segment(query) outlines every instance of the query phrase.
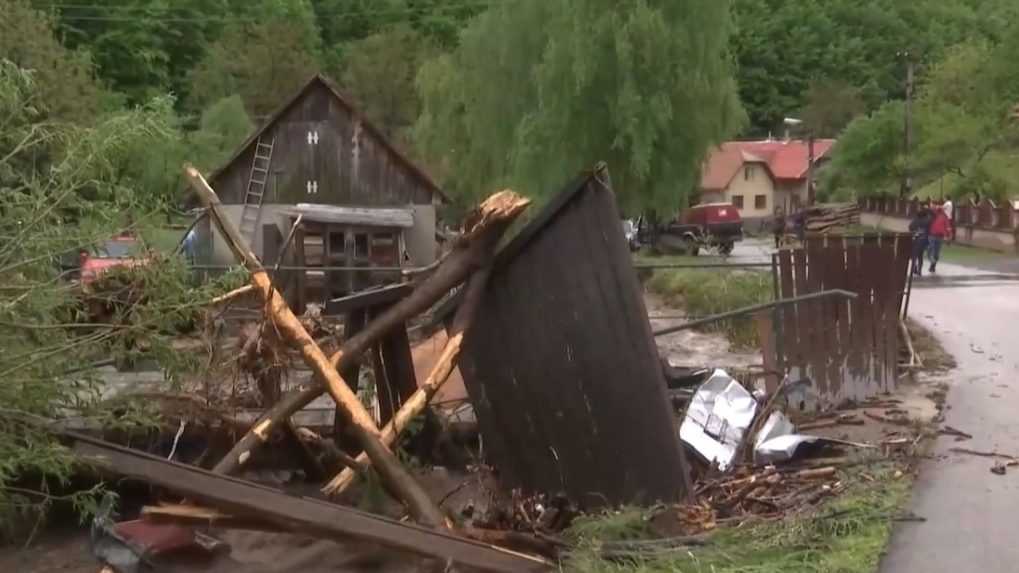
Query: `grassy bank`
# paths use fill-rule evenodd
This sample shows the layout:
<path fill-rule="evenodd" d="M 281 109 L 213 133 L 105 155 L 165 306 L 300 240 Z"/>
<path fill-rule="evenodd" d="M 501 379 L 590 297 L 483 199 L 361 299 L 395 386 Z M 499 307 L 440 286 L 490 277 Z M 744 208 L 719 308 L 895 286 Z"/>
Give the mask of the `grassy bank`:
<path fill-rule="evenodd" d="M 647 283 L 649 290 L 663 297 L 670 306 L 682 308 L 692 317 L 704 317 L 771 300 L 773 296 L 772 278 L 769 273 L 750 271 L 734 271 L 722 269 L 659 269 L 654 272 Z M 751 317 L 722 321 L 705 327 L 706 330 L 724 333 L 733 344 L 742 347 L 755 347 L 758 343 L 758 335 Z"/>
<path fill-rule="evenodd" d="M 687 548 L 647 557 L 637 554 L 621 559 L 606 560 L 600 557 L 604 543 L 620 540 L 648 539 L 652 536 L 645 511 L 629 510 L 608 516 L 582 520 L 571 529 L 570 534 L 580 547 L 567 562 L 566 570 L 580 572 L 781 573 L 869 573 L 876 570 L 880 557 L 887 544 L 895 517 L 901 514 L 909 495 L 910 479 L 889 462 L 881 462 L 868 466 L 865 478 L 863 471 L 847 472 L 845 482 L 850 484 L 846 492 L 815 511 L 774 521 L 719 529 L 709 537 L 706 546 Z"/>

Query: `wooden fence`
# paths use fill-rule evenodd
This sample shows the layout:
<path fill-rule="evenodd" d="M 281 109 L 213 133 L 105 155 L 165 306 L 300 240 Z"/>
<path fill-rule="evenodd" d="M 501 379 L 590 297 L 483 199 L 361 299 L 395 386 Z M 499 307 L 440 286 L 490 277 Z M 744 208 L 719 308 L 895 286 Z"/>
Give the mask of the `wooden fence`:
<path fill-rule="evenodd" d="M 776 336 L 770 347 L 780 371 L 789 373 L 792 380 L 807 378 L 811 381 L 811 390 L 795 401 L 801 410 L 822 410 L 837 406 L 849 400 L 859 401 L 895 389 L 899 348 L 899 321 L 903 297 L 909 285 L 907 281 L 911 242 L 909 235 L 884 234 L 859 237 L 809 237 L 804 248 L 780 251 L 773 259 L 776 295 L 781 299 L 833 289 L 855 292 L 859 298 L 849 301 L 833 298 L 819 299 L 776 310 L 773 328 Z"/>
<path fill-rule="evenodd" d="M 975 227 L 989 230 L 1019 232 L 1019 210 L 1015 209 L 1011 203 L 1006 202 L 999 205 L 987 198 L 978 203 L 971 200 L 960 201 L 955 207 L 953 217 L 957 227 Z M 916 213 L 922 202 L 917 199 L 877 198 L 860 199 L 860 207 L 865 212 L 882 214 L 895 217 L 910 218 Z"/>

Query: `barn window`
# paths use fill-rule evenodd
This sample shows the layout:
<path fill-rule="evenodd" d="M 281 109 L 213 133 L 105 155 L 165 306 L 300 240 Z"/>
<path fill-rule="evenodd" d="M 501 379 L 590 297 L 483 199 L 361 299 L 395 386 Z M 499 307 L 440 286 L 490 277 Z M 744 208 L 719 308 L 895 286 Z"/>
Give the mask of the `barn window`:
<path fill-rule="evenodd" d="M 371 257 L 373 264 L 381 266 L 398 266 L 398 244 L 396 236 L 392 233 L 377 233 L 372 235 L 371 242 Z"/>
<path fill-rule="evenodd" d="M 367 259 L 369 256 L 369 236 L 365 233 L 354 233 L 354 259 Z"/>
<path fill-rule="evenodd" d="M 742 209 L 744 205 L 743 196 L 741 195 L 732 195 L 731 200 L 732 204 L 738 209 Z"/>
<path fill-rule="evenodd" d="M 755 209 L 767 209 L 767 196 L 762 194 L 763 195 L 755 195 Z"/>
<path fill-rule="evenodd" d="M 751 180 L 752 176 L 752 168 L 751 166 L 748 166 L 744 167 L 744 179 L 747 181 Z"/>

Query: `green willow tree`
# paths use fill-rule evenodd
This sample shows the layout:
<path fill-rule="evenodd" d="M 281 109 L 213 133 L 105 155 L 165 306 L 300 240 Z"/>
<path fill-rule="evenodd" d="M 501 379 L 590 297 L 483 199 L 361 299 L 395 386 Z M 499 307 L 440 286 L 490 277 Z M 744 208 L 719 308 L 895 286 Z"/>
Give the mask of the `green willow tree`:
<path fill-rule="evenodd" d="M 507 185 L 534 197 L 554 192 L 578 171 L 603 160 L 609 163 L 615 188 L 625 208 L 675 211 L 693 188 L 706 150 L 738 129 L 743 119 L 727 51 L 730 23 L 729 3 L 704 0 L 641 0 L 623 3 L 608 0 L 521 1 L 495 4 L 464 29 L 457 50 L 425 64 L 417 79 L 424 107 L 415 129 L 415 144 L 455 195 L 466 202 L 491 192 L 494 187 Z"/>
<path fill-rule="evenodd" d="M 430 41 L 408 25 L 402 24 L 350 44 L 346 50 L 339 73 L 333 76 L 339 78 L 344 90 L 354 98 L 362 111 L 390 137 L 404 144 L 409 142 L 409 132 L 419 115 L 420 101 L 415 88 L 415 78 L 422 63 L 438 52 Z"/>

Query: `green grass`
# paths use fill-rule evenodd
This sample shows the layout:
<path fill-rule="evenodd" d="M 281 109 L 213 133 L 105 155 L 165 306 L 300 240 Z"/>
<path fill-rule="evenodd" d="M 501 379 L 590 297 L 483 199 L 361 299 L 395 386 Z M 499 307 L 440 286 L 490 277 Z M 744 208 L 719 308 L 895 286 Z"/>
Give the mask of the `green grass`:
<path fill-rule="evenodd" d="M 684 308 L 689 315 L 695 317 L 704 317 L 772 300 L 773 296 L 772 278 L 769 273 L 742 270 L 710 269 L 659 269 L 654 272 L 647 284 L 651 291 L 662 296 L 669 305 Z M 752 317 L 746 317 L 722 321 L 706 326 L 704 330 L 724 333 L 734 345 L 742 347 L 753 347 L 760 343 Z"/>
<path fill-rule="evenodd" d="M 642 531 L 643 514 L 638 511 L 628 510 L 602 518 L 602 524 L 589 520 L 581 521 L 570 530 L 569 535 L 580 547 L 567 560 L 565 570 L 579 572 L 718 573 L 869 573 L 876 570 L 880 557 L 887 544 L 895 516 L 900 514 L 909 496 L 910 480 L 906 477 L 895 478 L 893 464 L 885 463 L 867 468 L 876 481 L 867 482 L 848 475 L 844 479 L 852 484 L 844 493 L 813 513 L 787 517 L 780 521 L 717 530 L 710 538 L 706 546 L 679 549 L 666 555 L 610 561 L 599 558 L 599 550 L 606 541 L 631 540 Z"/>

